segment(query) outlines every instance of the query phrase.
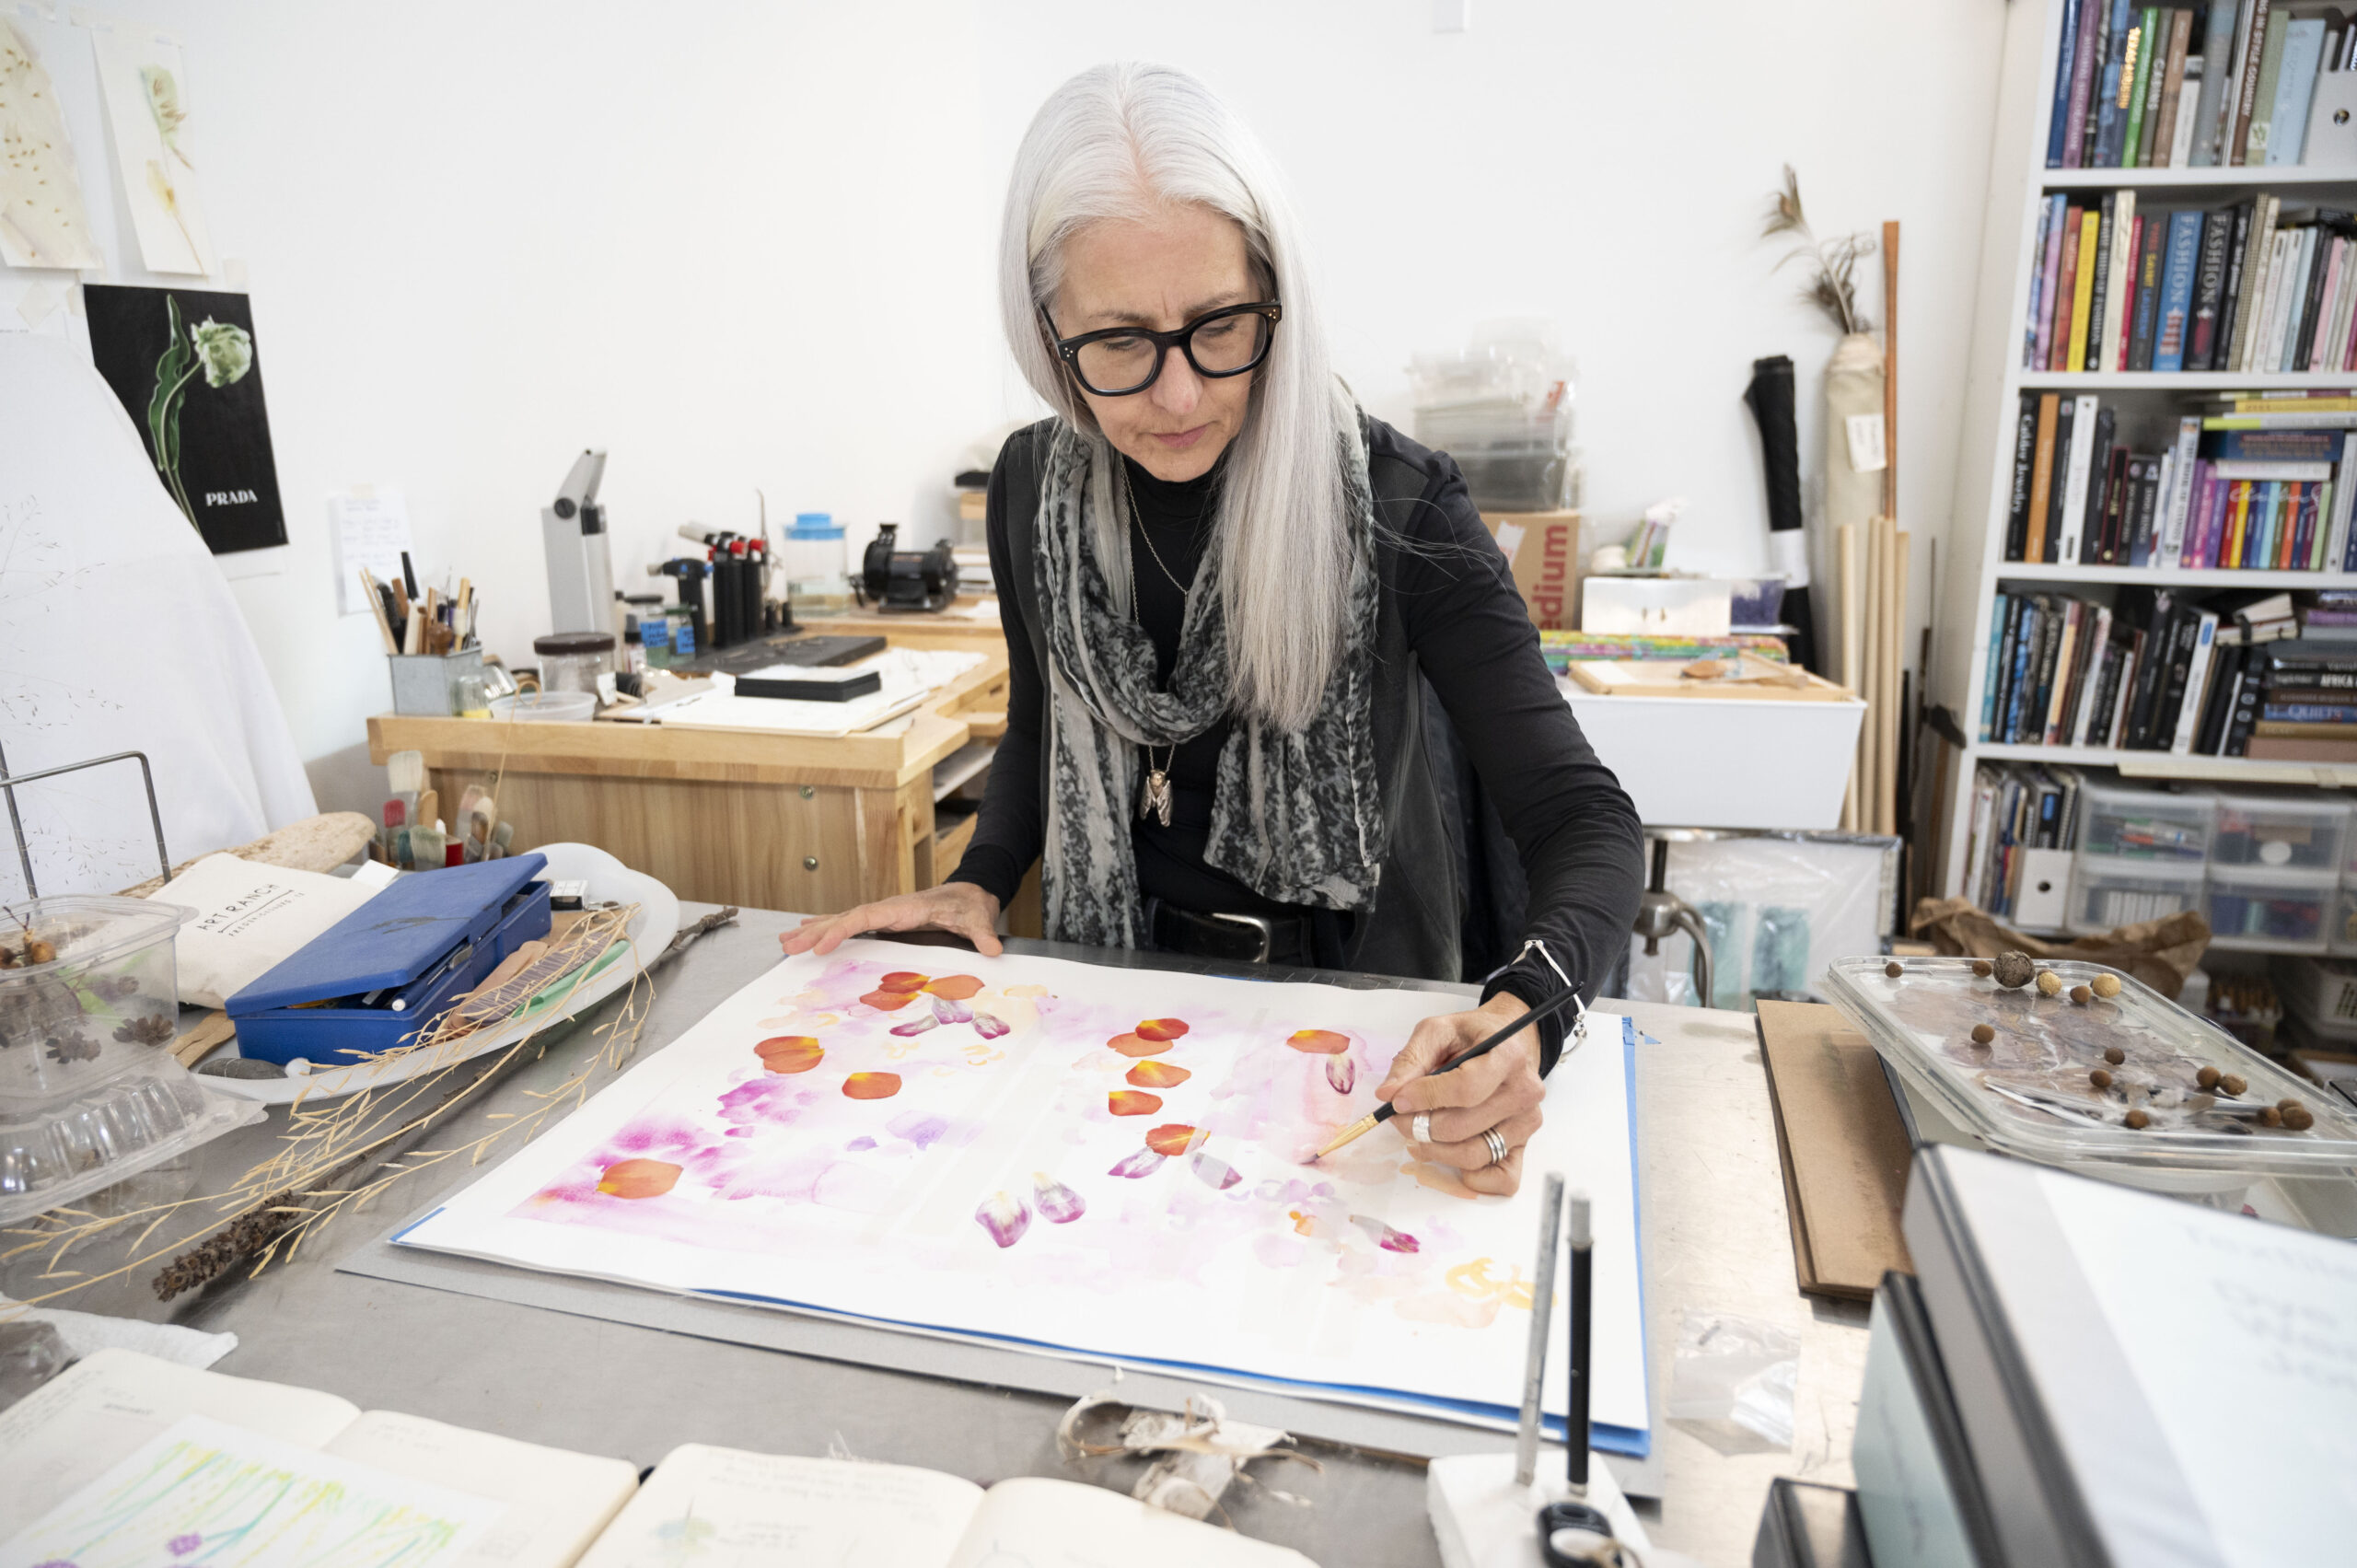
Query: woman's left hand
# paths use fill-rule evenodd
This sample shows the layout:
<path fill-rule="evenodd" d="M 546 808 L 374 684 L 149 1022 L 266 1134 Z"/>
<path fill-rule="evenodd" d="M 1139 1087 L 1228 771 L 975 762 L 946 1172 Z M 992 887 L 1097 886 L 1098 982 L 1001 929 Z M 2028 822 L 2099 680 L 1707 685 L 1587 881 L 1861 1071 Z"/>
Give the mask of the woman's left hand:
<path fill-rule="evenodd" d="M 1526 1028 L 1480 1059 L 1452 1072 L 1432 1076 L 1434 1071 L 1527 1011 L 1528 1005 L 1509 993 L 1502 993 L 1476 1010 L 1431 1017 L 1419 1023 L 1376 1093 L 1397 1109 L 1392 1123 L 1418 1156 L 1457 1167 L 1466 1186 L 1481 1194 L 1510 1195 L 1519 1188 L 1524 1145 L 1542 1123 L 1543 1085 L 1538 1073 L 1540 1044 L 1536 1028 Z M 1493 1128 L 1509 1147 L 1504 1159 L 1494 1163 L 1482 1132 Z M 1411 1125 L 1417 1112 L 1430 1112 L 1431 1143 L 1417 1143 Z"/>

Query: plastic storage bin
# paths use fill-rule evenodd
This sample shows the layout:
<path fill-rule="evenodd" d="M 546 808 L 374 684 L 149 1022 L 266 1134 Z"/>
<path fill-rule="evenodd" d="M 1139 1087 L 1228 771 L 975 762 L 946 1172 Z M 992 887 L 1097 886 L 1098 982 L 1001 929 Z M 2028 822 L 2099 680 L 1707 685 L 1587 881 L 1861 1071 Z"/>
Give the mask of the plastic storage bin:
<path fill-rule="evenodd" d="M 2333 912 L 2327 929 L 2328 949 L 2338 955 L 2357 956 L 2357 885 L 2345 873 L 2343 882 L 2335 893 Z"/>
<path fill-rule="evenodd" d="M 2157 864 L 2082 853 L 2075 861 L 2065 923 L 2073 933 L 2104 933 L 2119 926 L 2159 918 L 2200 907 L 2204 889 L 2201 864 Z"/>
<path fill-rule="evenodd" d="M 2335 877 L 2248 868 L 2236 869 L 2212 865 L 2203 904 L 2212 930 L 2212 946 L 2219 947 L 2322 953 L 2328 948 L 2327 921 L 2339 903 Z"/>
<path fill-rule="evenodd" d="M 2154 1190 L 2186 1191 L 2225 1191 L 2261 1176 L 2336 1176 L 2357 1162 L 2357 1118 L 2321 1091 L 2126 975 L 2084 961 L 2048 961 L 2067 990 L 2049 999 L 2030 987 L 2009 989 L 1973 974 L 1967 958 L 1911 958 L 1893 979 L 1878 956 L 1836 960 L 1825 974 L 1825 990 L 1887 1062 L 1957 1125 L 1998 1151 Z M 2261 1124 L 2256 1111 L 2296 1098 L 2314 1118 L 2305 1131 Z M 2112 1045 L 2125 1045 L 2135 1069 L 2098 1090 L 2089 1076 Z M 2122 981 L 2115 998 L 2074 1004 L 2066 991 L 2107 973 Z M 2240 1096 L 2200 1091 L 2197 1075 L 2205 1065 L 2245 1080 Z M 1996 1030 L 1989 1045 L 1975 1044 L 1970 1030 L 1985 1022 Z M 2130 1109 L 2145 1111 L 2145 1127 L 2125 1125 Z"/>
<path fill-rule="evenodd" d="M 2216 792 L 2211 857 L 2214 866 L 2242 866 L 2267 872 L 2300 871 L 2335 876 L 2340 867 L 2350 808 L 2345 799 L 2302 791 L 2223 791 Z"/>
<path fill-rule="evenodd" d="M 2081 782 L 2076 842 L 2078 854 L 2094 858 L 2200 865 L 2209 856 L 2215 810 L 2215 798 L 2205 794 L 2182 794 L 2127 784 L 2110 784 L 2090 777 Z"/>
<path fill-rule="evenodd" d="M 0 915 L 0 947 L 9 967 L 0 970 L 0 1224 L 6 1224 L 86 1195 L 172 1157 L 252 1117 L 250 1108 L 206 1092 L 166 1050 L 177 1034 L 178 1008 L 173 935 L 190 912 L 143 899 L 52 896 L 12 906 Z"/>
<path fill-rule="evenodd" d="M 594 694 L 574 691 L 523 692 L 496 699 L 490 703 L 493 719 L 522 722 L 587 722 L 593 718 L 598 702 Z"/>

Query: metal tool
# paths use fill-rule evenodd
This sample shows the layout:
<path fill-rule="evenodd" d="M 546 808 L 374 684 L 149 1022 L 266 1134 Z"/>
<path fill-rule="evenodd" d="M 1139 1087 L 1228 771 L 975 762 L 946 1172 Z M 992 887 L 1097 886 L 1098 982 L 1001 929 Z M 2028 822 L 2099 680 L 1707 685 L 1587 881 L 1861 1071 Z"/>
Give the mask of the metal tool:
<path fill-rule="evenodd" d="M 1667 839 L 1655 837 L 1652 842 L 1651 872 L 1648 888 L 1641 894 L 1639 909 L 1633 925 L 1634 934 L 1643 940 L 1646 956 L 1658 956 L 1661 939 L 1682 932 L 1691 938 L 1693 952 L 1691 972 L 1699 995 L 1698 1005 L 1708 1007 L 1712 1003 L 1712 961 L 1708 938 L 1698 911 L 1666 888 Z"/>
<path fill-rule="evenodd" d="M 541 511 L 552 632 L 618 633 L 610 554 L 604 511 L 595 502 L 607 458 L 605 451 L 585 449 L 570 470 L 554 501 Z"/>
<path fill-rule="evenodd" d="M 162 877 L 168 882 L 171 873 L 150 763 L 143 751 L 130 750 L 20 774 L 9 774 L 4 750 L 0 750 L 0 796 L 4 795 L 29 899 L 39 896 L 28 842 L 15 794 L 15 787 L 46 778 L 127 760 L 136 760 L 141 767 Z"/>

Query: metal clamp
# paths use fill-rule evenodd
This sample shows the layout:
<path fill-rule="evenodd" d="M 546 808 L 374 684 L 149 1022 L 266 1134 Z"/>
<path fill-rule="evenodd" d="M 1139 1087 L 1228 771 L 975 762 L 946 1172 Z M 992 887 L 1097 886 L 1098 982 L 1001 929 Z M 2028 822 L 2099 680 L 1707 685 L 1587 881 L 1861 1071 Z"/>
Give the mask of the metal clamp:
<path fill-rule="evenodd" d="M 142 771 L 162 877 L 168 882 L 171 872 L 150 764 L 143 751 L 128 750 L 102 757 L 14 775 L 7 773 L 5 753 L 0 751 L 0 796 L 4 795 L 29 899 L 39 896 L 28 842 L 16 799 L 15 787 L 42 779 L 126 760 L 136 760 Z"/>

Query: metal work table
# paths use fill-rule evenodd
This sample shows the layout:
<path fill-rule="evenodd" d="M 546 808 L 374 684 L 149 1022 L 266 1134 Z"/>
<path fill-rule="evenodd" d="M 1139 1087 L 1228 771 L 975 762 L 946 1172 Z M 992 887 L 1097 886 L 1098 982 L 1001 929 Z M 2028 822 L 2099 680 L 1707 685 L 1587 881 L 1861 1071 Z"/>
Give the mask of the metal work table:
<path fill-rule="evenodd" d="M 240 1336 L 218 1372 L 329 1390 L 366 1409 L 392 1409 L 536 1443 L 651 1463 L 688 1441 L 775 1453 L 839 1454 L 939 1469 L 985 1483 L 1026 1473 L 1128 1483 L 1121 1469 L 1065 1467 L 1052 1439 L 1062 1400 L 771 1351 L 337 1272 L 336 1261 L 471 1177 L 455 1159 L 404 1179 L 376 1209 L 347 1217 L 255 1278 L 235 1273 L 201 1295 L 160 1305 L 146 1287 L 150 1265 L 54 1304 L 180 1322 Z M 1782 1473 L 1845 1485 L 1865 1342 L 1864 1306 L 1815 1302 L 1797 1294 L 1769 1099 L 1750 1015 L 1615 1003 L 1654 1039 L 1638 1046 L 1636 1085 L 1644 1292 L 1661 1503 L 1639 1507 L 1656 1543 L 1713 1565 L 1747 1563 L 1768 1481 Z M 1309 1442 L 1324 1469 L 1274 1466 L 1271 1484 L 1310 1500 L 1303 1508 L 1238 1487 L 1225 1501 L 1240 1530 L 1298 1549 L 1325 1566 L 1436 1563 L 1420 1463 Z M 1796 1332 L 1803 1346 L 1793 1450 L 1772 1451 L 1739 1432 L 1670 1422 L 1662 1413 L 1683 1311 L 1766 1318 Z M 638 1051 L 658 1049 L 772 962 L 791 915 L 749 910 L 660 970 Z M 515 1073 L 424 1141 L 427 1148 L 468 1142 L 570 1076 L 607 1002 L 541 1061 Z M 198 1179 L 214 1191 L 268 1153 L 285 1124 L 282 1109 L 198 1151 Z M 21 1299 L 54 1287 L 31 1260 L 0 1270 L 0 1292 Z M 114 1265 L 95 1245 L 63 1265 L 92 1275 Z M 1218 968 L 1142 955 L 1141 967 Z M 1052 944 L 1016 943 L 1017 949 L 1074 956 Z"/>

